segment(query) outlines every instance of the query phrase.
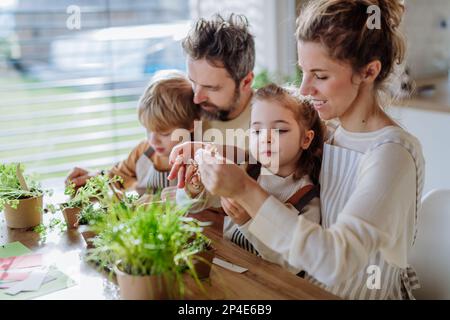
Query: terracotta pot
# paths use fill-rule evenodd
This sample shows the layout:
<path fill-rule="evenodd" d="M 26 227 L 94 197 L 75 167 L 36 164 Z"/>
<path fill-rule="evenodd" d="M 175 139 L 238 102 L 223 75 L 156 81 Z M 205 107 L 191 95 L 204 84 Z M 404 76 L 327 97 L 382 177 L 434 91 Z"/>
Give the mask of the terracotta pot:
<path fill-rule="evenodd" d="M 73 229 L 78 227 L 78 220 L 81 209 L 82 208 L 77 207 L 73 208 L 67 207 L 63 209 L 63 214 L 66 222 L 69 229 Z"/>
<path fill-rule="evenodd" d="M 79 225 L 79 230 L 83 237 L 86 243 L 88 249 L 89 248 L 94 248 L 94 244 L 92 242 L 93 238 L 95 238 L 97 234 L 88 227 L 90 226 L 85 225 L 81 225 L 80 227 Z"/>
<path fill-rule="evenodd" d="M 10 205 L 5 205 L 4 211 L 6 223 L 9 228 L 31 228 L 37 226 L 42 222 L 43 202 L 43 196 L 38 196 L 40 197 L 36 197 L 25 199 L 21 199 L 18 204 L 17 209 L 13 209 Z"/>
<path fill-rule="evenodd" d="M 199 279 L 202 279 L 209 278 L 212 265 L 212 262 L 215 255 L 215 249 L 211 247 L 208 250 L 201 252 L 197 254 L 193 257 L 193 261 L 195 270 Z"/>
<path fill-rule="evenodd" d="M 168 282 L 170 282 L 160 275 L 150 276 L 138 276 L 130 275 L 122 271 L 115 265 L 114 269 L 120 289 L 121 298 L 125 300 L 166 300 L 171 298 L 170 292 L 174 287 L 174 282 L 170 286 Z"/>

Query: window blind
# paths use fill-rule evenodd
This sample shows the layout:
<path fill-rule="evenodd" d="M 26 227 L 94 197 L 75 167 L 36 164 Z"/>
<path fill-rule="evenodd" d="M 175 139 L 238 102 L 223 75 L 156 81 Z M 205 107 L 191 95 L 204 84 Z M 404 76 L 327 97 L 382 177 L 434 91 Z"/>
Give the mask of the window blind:
<path fill-rule="evenodd" d="M 191 17 L 189 2 L 182 0 L 144 0 L 126 1 L 104 0 L 75 1 L 29 0 L 8 0 L 0 3 L 0 162 L 20 162 L 26 165 L 27 172 L 37 173 L 45 185 L 59 184 L 73 166 L 95 169 L 106 168 L 125 157 L 128 153 L 145 135 L 145 131 L 138 122 L 136 109 L 138 100 L 153 73 L 161 69 L 186 69 L 180 41 L 188 31 Z"/>

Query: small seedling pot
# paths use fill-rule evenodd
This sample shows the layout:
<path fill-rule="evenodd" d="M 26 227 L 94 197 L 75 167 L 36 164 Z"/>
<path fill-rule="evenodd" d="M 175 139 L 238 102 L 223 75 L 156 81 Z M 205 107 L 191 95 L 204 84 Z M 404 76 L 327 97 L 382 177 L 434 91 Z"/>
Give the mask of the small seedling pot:
<path fill-rule="evenodd" d="M 122 271 L 116 266 L 114 266 L 114 271 L 116 275 L 118 284 L 119 284 L 121 298 L 125 300 L 166 300 L 171 298 L 170 292 L 173 291 L 174 285 L 170 285 L 166 279 L 162 275 L 146 276 L 136 276 L 128 274 Z"/>
<path fill-rule="evenodd" d="M 24 199 L 20 199 L 17 208 L 15 209 L 8 205 L 5 205 L 4 211 L 6 223 L 9 228 L 31 228 L 37 226 L 42 223 L 43 199 L 43 196 Z"/>
<path fill-rule="evenodd" d="M 92 241 L 97 235 L 94 231 L 92 231 L 88 225 L 81 225 L 80 227 L 79 225 L 79 230 L 87 246 L 87 248 L 94 248 L 94 245 Z"/>
<path fill-rule="evenodd" d="M 205 279 L 210 277 L 210 275 L 212 264 L 213 259 L 215 256 L 215 250 L 213 247 L 209 247 L 208 249 L 197 254 L 193 256 L 193 262 L 196 273 L 199 279 Z"/>
<path fill-rule="evenodd" d="M 78 227 L 78 221 L 81 208 L 77 207 L 73 208 L 67 207 L 62 210 L 68 229 L 74 229 Z"/>

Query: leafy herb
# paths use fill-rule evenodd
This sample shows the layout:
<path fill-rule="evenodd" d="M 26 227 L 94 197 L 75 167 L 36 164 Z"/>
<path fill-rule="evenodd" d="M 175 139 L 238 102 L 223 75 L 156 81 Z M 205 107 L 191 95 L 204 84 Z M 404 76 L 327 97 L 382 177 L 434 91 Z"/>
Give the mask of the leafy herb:
<path fill-rule="evenodd" d="M 72 197 L 68 202 L 63 205 L 66 207 L 72 207 L 70 208 L 78 207 L 82 208 L 89 205 L 94 201 L 98 201 L 102 204 L 105 205 L 110 202 L 112 196 L 111 193 L 111 186 L 118 182 L 122 182 L 122 178 L 118 176 L 110 177 L 106 175 L 97 175 L 87 180 L 86 184 L 76 190 L 74 183 L 70 183 L 65 190 L 65 194 Z"/>
<path fill-rule="evenodd" d="M 183 279 L 183 274 L 188 271 L 202 290 L 203 288 L 197 277 L 193 263 L 193 256 L 202 251 L 211 242 L 202 233 L 203 229 L 199 221 L 185 216 L 188 208 L 179 207 L 173 202 L 157 202 L 135 207 L 125 206 L 120 203 L 114 204 L 108 208 L 108 212 L 101 221 L 93 225 L 93 229 L 98 235 L 94 240 L 95 248 L 88 251 L 87 260 L 98 262 L 101 268 L 109 268 L 117 264 L 122 271 L 132 275 L 140 276 L 153 275 L 160 275 L 173 280 L 176 284 L 177 292 L 182 296 L 185 290 Z"/>
<path fill-rule="evenodd" d="M 29 175 L 24 175 L 25 180 L 30 190 L 28 191 L 23 190 L 21 186 L 18 178 L 16 174 L 17 163 L 11 163 L 9 164 L 0 164 L 0 212 L 7 205 L 11 206 L 12 208 L 16 209 L 19 203 L 19 200 L 41 196 L 45 194 L 51 195 L 51 192 L 48 190 L 43 190 L 38 182 L 33 178 Z M 20 171 L 23 173 L 24 169 L 23 165 L 19 165 Z"/>

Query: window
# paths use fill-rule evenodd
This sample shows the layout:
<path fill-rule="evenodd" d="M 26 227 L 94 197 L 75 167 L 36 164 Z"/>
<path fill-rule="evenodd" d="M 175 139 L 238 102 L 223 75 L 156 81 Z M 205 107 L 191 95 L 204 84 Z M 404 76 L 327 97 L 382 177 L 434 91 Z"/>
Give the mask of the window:
<path fill-rule="evenodd" d="M 23 162 L 29 172 L 35 172 L 48 185 L 57 186 L 74 166 L 96 169 L 107 167 L 124 158 L 136 143 L 145 137 L 145 131 L 138 123 L 136 109 L 138 100 L 152 74 L 157 70 L 171 68 L 184 69 L 184 59 L 180 43 L 188 29 L 191 17 L 189 3 L 184 0 L 145 0 L 125 1 L 103 0 L 75 1 L 29 0 L 1 1 L 0 8 L 0 157 L 2 162 Z"/>
<path fill-rule="evenodd" d="M 251 0 L 247 1 L 225 0 L 220 2 L 209 0 L 135 0 L 131 1 L 115 0 L 1 0 L 0 8 L 0 162 L 23 162 L 28 172 L 36 172 L 45 185 L 62 188 L 62 180 L 72 168 L 76 166 L 92 169 L 106 168 L 125 157 L 134 145 L 146 136 L 137 119 L 137 102 L 152 74 L 158 70 L 171 68 L 185 70 L 185 61 L 180 42 L 188 31 L 193 18 L 208 17 L 217 12 L 226 15 L 232 12 L 246 14 L 256 39 L 256 73 L 263 70 L 286 75 L 295 71 L 295 42 L 293 38 L 295 19 L 295 0 Z"/>

